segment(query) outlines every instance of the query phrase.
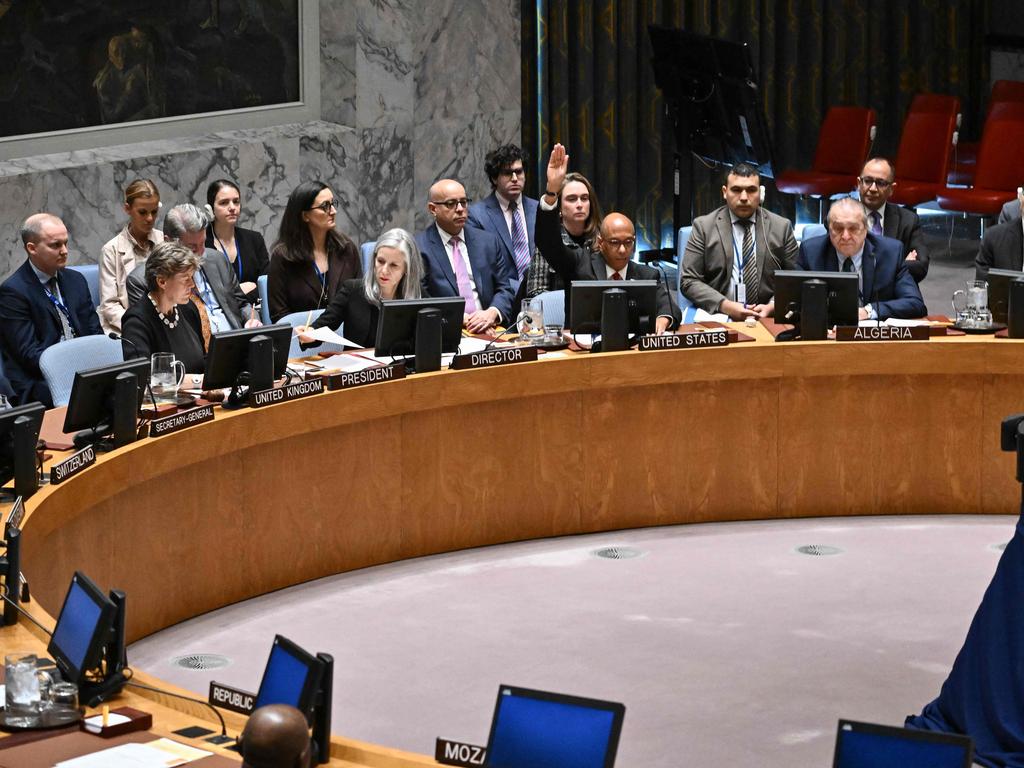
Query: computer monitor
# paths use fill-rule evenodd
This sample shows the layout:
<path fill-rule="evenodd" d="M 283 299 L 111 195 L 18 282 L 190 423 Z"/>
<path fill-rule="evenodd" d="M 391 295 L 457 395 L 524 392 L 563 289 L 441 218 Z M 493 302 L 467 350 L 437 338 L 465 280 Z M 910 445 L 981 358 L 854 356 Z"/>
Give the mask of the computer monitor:
<path fill-rule="evenodd" d="M 84 370 L 76 372 L 62 430 L 67 433 L 82 430 L 109 431 L 114 419 L 115 381 L 120 373 L 133 373 L 137 378 L 138 395 L 133 415 L 134 419 L 142 403 L 149 383 L 150 360 L 142 358 Z"/>
<path fill-rule="evenodd" d="M 776 323 L 800 326 L 801 304 L 801 296 L 804 283 L 810 280 L 820 280 L 825 282 L 827 287 L 827 326 L 857 325 L 859 316 L 859 279 L 857 273 L 828 272 L 830 271 L 778 270 L 774 274 L 775 300 L 774 318 Z"/>
<path fill-rule="evenodd" d="M 309 718 L 316 696 L 324 671 L 322 661 L 282 635 L 276 634 L 254 704 L 255 708 L 271 704 L 287 704 L 298 709 Z"/>
<path fill-rule="evenodd" d="M 994 268 L 989 270 L 987 279 L 988 285 L 988 307 L 991 312 L 993 323 L 1008 324 L 1009 297 L 1010 283 L 1016 279 L 1024 279 L 1024 272 L 1016 270 L 1007 270 Z"/>
<path fill-rule="evenodd" d="M 490 768 L 613 768 L 625 711 L 624 704 L 502 685 L 499 689 L 487 746 L 486 765 Z"/>
<path fill-rule="evenodd" d="M 39 438 L 45 407 L 39 403 L 30 403 L 0 411 L 0 484 L 5 484 L 14 478 L 14 496 L 30 497 L 39 488 L 36 472 L 36 446 Z M 15 421 L 25 416 L 29 422 L 25 427 L 16 428 Z"/>
<path fill-rule="evenodd" d="M 833 768 L 971 768 L 973 757 L 973 744 L 970 738 L 962 735 L 925 731 L 844 720 L 839 720 L 834 757 Z"/>
<path fill-rule="evenodd" d="M 441 353 L 453 353 L 457 352 L 461 337 L 466 300 L 461 297 L 440 298 L 397 300 L 382 300 L 376 340 L 375 353 L 380 356 L 412 356 L 416 350 L 416 330 L 418 313 L 424 309 L 437 309 L 441 314 Z"/>
<path fill-rule="evenodd" d="M 273 351 L 273 379 L 281 378 L 285 374 L 293 331 L 292 327 L 286 323 L 276 325 L 237 329 L 213 334 L 210 342 L 202 388 L 208 390 L 234 387 L 238 381 L 239 374 L 249 369 L 250 340 L 263 334 L 271 339 Z"/>
<path fill-rule="evenodd" d="M 80 572 L 76 572 L 72 579 L 47 650 L 54 660 L 62 676 L 69 682 L 82 683 L 85 673 L 96 668 L 100 663 L 104 648 L 114 629 L 116 606 L 90 579 Z"/>
<path fill-rule="evenodd" d="M 657 316 L 657 300 L 658 280 L 626 280 L 618 281 L 606 280 L 604 281 L 572 281 L 570 288 L 571 294 L 570 327 L 574 333 L 600 333 L 601 329 L 604 291 L 611 289 L 623 289 L 627 295 L 627 330 L 629 334 L 653 333 Z"/>

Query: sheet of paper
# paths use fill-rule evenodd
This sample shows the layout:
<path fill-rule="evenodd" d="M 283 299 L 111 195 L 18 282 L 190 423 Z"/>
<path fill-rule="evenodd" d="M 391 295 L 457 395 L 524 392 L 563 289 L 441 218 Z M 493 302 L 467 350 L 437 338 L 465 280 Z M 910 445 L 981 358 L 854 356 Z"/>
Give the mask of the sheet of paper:
<path fill-rule="evenodd" d="M 363 353 L 365 357 L 370 358 L 384 364 L 390 364 L 405 359 L 405 356 L 400 355 L 396 356 L 379 355 L 367 353 Z M 442 367 L 450 365 L 455 354 L 442 354 L 441 361 Z M 408 355 L 411 360 L 415 355 Z"/>
<path fill-rule="evenodd" d="M 349 346 L 357 349 L 363 346 L 351 341 L 339 335 L 334 331 L 327 327 L 322 327 L 313 330 L 307 334 L 317 340 L 323 342 Z"/>
<path fill-rule="evenodd" d="M 483 351 L 491 343 L 487 340 L 483 340 L 473 337 L 463 336 L 459 341 L 459 354 L 470 354 Z M 500 343 L 492 346 L 503 346 Z"/>
<path fill-rule="evenodd" d="M 882 322 L 882 325 L 898 327 L 910 327 L 931 326 L 932 322 L 925 319 L 906 319 L 890 318 Z"/>
<path fill-rule="evenodd" d="M 326 358 L 319 362 L 319 369 L 327 371 L 350 372 L 358 371 L 377 366 L 379 363 L 371 357 L 351 354 L 338 354 Z"/>
<path fill-rule="evenodd" d="M 197 749 L 166 739 L 159 739 L 145 744 L 131 743 L 103 750 L 56 764 L 55 768 L 171 768 L 189 763 L 212 754 L 211 752 Z"/>
<path fill-rule="evenodd" d="M 85 719 L 84 722 L 85 729 L 93 733 L 98 733 L 102 730 L 103 724 L 103 720 L 102 715 L 97 715 Z M 118 725 L 129 722 L 131 719 L 124 715 L 115 713 L 109 713 L 108 718 L 108 727 Z"/>
<path fill-rule="evenodd" d="M 712 321 L 726 323 L 731 322 L 731 318 L 727 315 L 723 313 L 710 313 L 702 309 L 695 310 L 693 322 L 703 322 Z"/>

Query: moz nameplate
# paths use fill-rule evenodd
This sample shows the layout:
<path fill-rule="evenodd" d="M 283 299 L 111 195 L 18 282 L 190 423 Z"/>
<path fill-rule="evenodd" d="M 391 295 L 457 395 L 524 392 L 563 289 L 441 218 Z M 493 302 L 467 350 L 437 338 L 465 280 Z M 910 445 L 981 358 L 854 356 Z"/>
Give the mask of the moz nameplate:
<path fill-rule="evenodd" d="M 50 480 L 51 484 L 58 484 L 67 479 L 82 471 L 89 466 L 95 463 L 96 459 L 96 452 L 94 446 L 90 445 L 77 452 L 64 461 L 52 467 L 50 471 Z"/>
<path fill-rule="evenodd" d="M 435 761 L 444 765 L 459 766 L 465 768 L 471 768 L 485 765 L 486 747 L 437 738 L 435 744 Z"/>
<path fill-rule="evenodd" d="M 208 699 L 210 704 L 227 710 L 246 715 L 250 714 L 254 710 L 255 694 L 221 684 L 211 680 Z"/>
<path fill-rule="evenodd" d="M 150 437 L 159 437 L 179 431 L 192 426 L 214 420 L 213 405 L 204 405 L 152 421 L 150 425 Z"/>
<path fill-rule="evenodd" d="M 390 365 L 367 368 L 359 371 L 337 373 L 328 377 L 328 389 L 332 391 L 363 386 L 406 378 L 406 367 L 404 363 L 395 363 Z"/>
<path fill-rule="evenodd" d="M 646 335 L 640 337 L 638 349 L 642 351 L 684 349 L 725 346 L 729 343 L 728 329 L 715 329 L 702 332 L 690 332 L 678 334 Z"/>
<path fill-rule="evenodd" d="M 926 326 L 907 327 L 903 326 L 888 326 L 883 325 L 866 327 L 848 326 L 839 326 L 836 330 L 836 341 L 927 341 L 930 337 L 930 329 Z"/>
<path fill-rule="evenodd" d="M 451 367 L 456 370 L 472 369 L 535 361 L 538 359 L 538 348 L 530 346 L 524 347 L 497 348 L 474 353 L 454 356 Z"/>
<path fill-rule="evenodd" d="M 281 387 L 258 391 L 249 395 L 249 407 L 257 408 L 298 399 L 325 392 L 323 377 L 317 376 L 304 381 L 291 384 Z"/>

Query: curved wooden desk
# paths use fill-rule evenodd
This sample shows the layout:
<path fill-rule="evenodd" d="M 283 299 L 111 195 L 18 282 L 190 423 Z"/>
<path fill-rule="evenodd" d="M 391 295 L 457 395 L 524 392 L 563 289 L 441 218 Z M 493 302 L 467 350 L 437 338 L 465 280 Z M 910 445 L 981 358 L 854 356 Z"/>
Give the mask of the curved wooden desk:
<path fill-rule="evenodd" d="M 1011 512 L 1019 500 L 1012 455 L 999 452 L 999 422 L 1005 415 L 1024 410 L 1024 348 L 1020 342 L 973 337 L 902 343 L 775 343 L 758 327 L 758 341 L 716 349 L 575 356 L 499 368 L 433 374 L 219 416 L 215 422 L 119 449 L 64 485 L 43 488 L 30 502 L 24 527 L 23 566 L 36 598 L 54 615 L 74 569 L 83 570 L 99 583 L 124 589 L 129 596 L 128 633 L 131 641 L 203 612 L 311 579 L 389 561 L 515 540 L 653 525 L 822 515 Z"/>

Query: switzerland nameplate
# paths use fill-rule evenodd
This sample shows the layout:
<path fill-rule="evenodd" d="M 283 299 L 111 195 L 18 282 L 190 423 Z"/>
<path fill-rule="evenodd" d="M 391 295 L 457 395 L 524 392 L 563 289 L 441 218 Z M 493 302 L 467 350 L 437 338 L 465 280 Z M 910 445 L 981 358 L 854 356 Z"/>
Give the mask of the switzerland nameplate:
<path fill-rule="evenodd" d="M 307 380 L 272 389 L 258 391 L 249 395 L 249 407 L 257 408 L 298 399 L 321 393 L 325 391 L 324 381 L 322 376 L 315 376 Z"/>
<path fill-rule="evenodd" d="M 406 367 L 404 363 L 396 363 L 389 365 L 372 367 L 352 372 L 343 372 L 331 375 L 328 379 L 328 389 L 332 391 L 336 390 L 352 388 L 383 382 L 398 380 L 406 378 Z"/>
<path fill-rule="evenodd" d="M 531 347 L 522 347 L 496 348 L 473 353 L 454 356 L 451 368 L 461 370 L 536 361 L 538 357 L 538 348 L 530 346 Z"/>
<path fill-rule="evenodd" d="M 214 420 L 213 405 L 204 405 L 152 421 L 150 425 L 150 437 L 158 437 L 173 433 L 195 425 Z"/>
<path fill-rule="evenodd" d="M 678 334 L 646 335 L 640 337 L 638 349 L 641 351 L 683 349 L 724 346 L 729 345 L 728 329 L 715 329 L 702 332 L 690 332 Z"/>
<path fill-rule="evenodd" d="M 927 341 L 930 337 L 930 329 L 926 326 L 907 327 L 903 326 L 887 326 L 883 325 L 866 327 L 848 326 L 839 326 L 836 330 L 836 341 Z"/>
<path fill-rule="evenodd" d="M 50 471 L 50 480 L 51 484 L 58 484 L 70 477 L 82 471 L 89 466 L 95 463 L 96 459 L 96 452 L 94 446 L 89 445 L 75 453 L 64 461 L 52 467 Z"/>

